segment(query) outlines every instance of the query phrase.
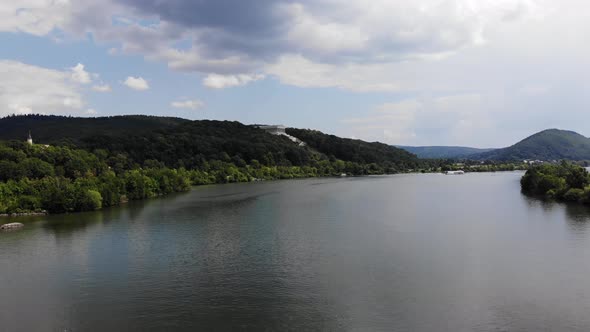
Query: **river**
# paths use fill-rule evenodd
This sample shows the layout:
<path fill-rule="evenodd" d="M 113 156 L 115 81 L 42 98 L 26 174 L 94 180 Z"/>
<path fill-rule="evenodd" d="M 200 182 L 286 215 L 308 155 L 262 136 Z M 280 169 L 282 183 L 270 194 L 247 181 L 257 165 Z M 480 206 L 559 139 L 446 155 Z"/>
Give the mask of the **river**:
<path fill-rule="evenodd" d="M 18 220 L 26 225 L 19 231 L 0 232 L 0 331 L 87 331 L 232 330 L 489 331 L 590 331 L 590 210 L 582 206 L 545 202 L 522 196 L 519 185 L 520 172 L 458 175 L 415 174 L 353 178 L 329 178 L 196 187 L 190 192 L 89 213 L 3 219 L 0 223 Z"/>

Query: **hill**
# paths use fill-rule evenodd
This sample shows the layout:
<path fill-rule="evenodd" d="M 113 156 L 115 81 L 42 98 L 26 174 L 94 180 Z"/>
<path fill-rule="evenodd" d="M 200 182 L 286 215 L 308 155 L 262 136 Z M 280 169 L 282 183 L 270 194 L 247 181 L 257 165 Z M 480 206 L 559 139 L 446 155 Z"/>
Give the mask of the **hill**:
<path fill-rule="evenodd" d="M 306 129 L 287 128 L 287 133 L 300 139 L 305 142 L 308 146 L 332 158 L 364 164 L 373 163 L 379 164 L 396 162 L 402 168 L 412 168 L 417 166 L 417 159 L 416 155 L 399 148 L 376 142 L 371 143 L 356 139 L 341 138 L 334 135 L 325 134 L 319 131 Z"/>
<path fill-rule="evenodd" d="M 416 167 L 421 163 L 417 157 L 403 150 L 380 143 L 370 143 L 357 140 L 345 139 L 315 131 L 288 128 L 290 133 L 306 142 L 307 146 L 298 146 L 285 137 L 272 135 L 254 126 L 245 125 L 238 122 L 205 120 L 193 121 L 177 118 L 146 116 L 122 116 L 90 118 L 32 115 L 26 116 L 13 116 L 0 119 L 0 140 L 23 140 L 30 129 L 35 142 L 59 145 L 63 143 L 90 151 L 105 150 L 110 154 L 124 156 L 126 163 L 142 165 L 147 161 L 156 161 L 173 168 L 184 167 L 190 169 L 199 168 L 211 161 L 233 162 L 234 164 L 245 165 L 254 162 L 269 166 L 317 166 L 318 161 L 325 160 L 332 162 L 338 160 L 362 165 L 377 164 L 375 172 L 392 172 Z"/>
<path fill-rule="evenodd" d="M 91 118 L 71 117 L 47 115 L 26 115 L 22 116 L 11 116 L 0 119 L 0 140 L 24 140 L 27 136 L 29 131 L 33 132 L 33 137 L 35 141 L 46 143 L 54 143 L 66 139 L 76 143 L 80 142 L 84 138 L 91 137 L 97 135 L 106 135 L 110 136 L 121 135 L 128 133 L 133 133 L 137 134 L 146 133 L 156 130 L 171 128 L 190 121 L 181 118 L 138 115 L 103 117 Z"/>
<path fill-rule="evenodd" d="M 497 160 L 502 161 L 531 159 L 536 160 L 559 160 L 563 159 L 570 160 L 590 160 L 590 139 L 572 131 L 553 129 L 548 129 L 535 134 L 509 147 L 495 150 L 473 156 L 474 159 L 483 160 Z"/>
<path fill-rule="evenodd" d="M 288 132 L 306 141 L 307 145 L 301 145 L 284 136 L 273 135 L 257 127 L 230 121 L 192 121 L 175 118 L 128 116 L 101 118 L 78 118 L 34 115 L 30 116 L 16 116 L 0 119 L 0 214 L 47 211 L 53 213 L 94 210 L 132 200 L 159 196 L 174 192 L 189 190 L 191 185 L 324 176 L 383 174 L 394 173 L 425 166 L 440 167 L 433 162 L 422 161 L 409 152 L 383 144 L 341 138 L 316 131 L 290 128 Z M 37 144 L 29 145 L 23 140 L 30 129 Z"/>
<path fill-rule="evenodd" d="M 431 159 L 457 159 L 468 158 L 471 156 L 491 151 L 496 149 L 485 149 L 468 147 L 452 146 L 396 146 L 416 155 L 420 158 Z"/>

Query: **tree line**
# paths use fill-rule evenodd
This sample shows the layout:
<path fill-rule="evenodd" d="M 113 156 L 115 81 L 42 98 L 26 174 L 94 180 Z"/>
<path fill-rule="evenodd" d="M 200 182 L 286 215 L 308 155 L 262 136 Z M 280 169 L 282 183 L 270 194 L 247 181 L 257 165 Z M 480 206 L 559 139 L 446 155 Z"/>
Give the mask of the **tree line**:
<path fill-rule="evenodd" d="M 33 128 L 33 137 L 37 142 L 35 132 L 41 132 L 41 142 L 50 146 L 25 144 L 22 140 L 0 141 L 0 214 L 47 210 L 52 213 L 92 210 L 119 204 L 128 200 L 142 199 L 187 190 L 194 185 L 327 176 L 389 174 L 404 172 L 437 172 L 454 163 L 450 160 L 423 160 L 404 150 L 381 143 L 342 138 L 312 130 L 288 128 L 287 132 L 306 142 L 304 146 L 292 142 L 287 137 L 272 135 L 256 127 L 230 121 L 191 121 L 182 119 L 138 116 L 122 116 L 107 118 L 80 118 L 33 115 L 12 117 L 0 119 L 0 128 L 9 128 L 12 133 L 3 132 L 9 139 L 29 126 Z M 501 170 L 499 165 L 479 166 L 471 171 Z"/>
<path fill-rule="evenodd" d="M 521 179 L 521 186 L 523 193 L 548 198 L 564 201 L 590 203 L 590 175 L 586 169 L 575 164 L 564 161 L 558 164 L 547 164 L 531 167 Z"/>
<path fill-rule="evenodd" d="M 54 146 L 30 145 L 18 141 L 0 142 L 0 214 L 47 211 L 51 213 L 58 213 L 94 210 L 123 203 L 129 200 L 136 200 L 189 190 L 191 185 L 202 185 L 211 184 L 340 175 L 344 173 L 352 175 L 364 175 L 394 173 L 403 170 L 392 164 L 360 163 L 327 158 L 317 154 L 312 156 L 306 165 L 280 164 L 270 158 L 263 161 L 253 159 L 246 163 L 241 157 L 231 156 L 225 151 L 220 153 L 221 159 L 201 160 L 190 169 L 183 167 L 169 168 L 163 160 L 147 159 L 141 162 L 128 153 L 114 152 L 104 149 L 95 149 L 91 151 L 65 146 Z"/>

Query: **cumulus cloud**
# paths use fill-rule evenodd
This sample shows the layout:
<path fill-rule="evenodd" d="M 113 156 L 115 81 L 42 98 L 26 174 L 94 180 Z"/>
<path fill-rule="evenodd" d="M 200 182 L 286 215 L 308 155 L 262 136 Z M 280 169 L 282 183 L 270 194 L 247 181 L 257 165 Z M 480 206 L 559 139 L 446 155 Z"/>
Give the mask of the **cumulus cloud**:
<path fill-rule="evenodd" d="M 83 84 L 87 84 L 91 82 L 91 74 L 84 70 L 85 66 L 83 64 L 79 63 L 75 66 L 70 68 L 71 72 L 72 72 L 71 77 L 71 79 L 75 82 Z"/>
<path fill-rule="evenodd" d="M 225 88 L 245 85 L 251 82 L 263 79 L 264 75 L 259 74 L 249 75 L 244 74 L 236 75 L 227 75 L 211 74 L 203 79 L 203 85 L 210 88 L 217 89 L 221 89 Z"/>
<path fill-rule="evenodd" d="M 416 100 L 406 100 L 398 102 L 390 103 L 385 103 L 378 106 L 368 116 L 355 118 L 345 118 L 341 122 L 352 126 L 352 131 L 365 137 L 371 137 L 372 140 L 385 142 L 393 144 L 399 144 L 399 142 L 407 142 L 416 137 L 415 128 L 416 120 L 418 113 L 423 109 L 423 103 Z"/>
<path fill-rule="evenodd" d="M 122 83 L 124 84 L 128 87 L 134 90 L 139 91 L 149 90 L 149 85 L 147 81 L 141 77 L 134 77 L 130 76 Z"/>
<path fill-rule="evenodd" d="M 541 0 L 374 0 L 369 3 L 363 0 L 262 0 L 254 1 L 220 0 L 213 1 L 105 0 L 68 1 L 64 0 L 25 0 L 0 5 L 0 31 L 22 31 L 38 35 L 49 34 L 56 29 L 82 37 L 87 33 L 93 34 L 95 40 L 116 44 L 117 53 L 140 54 L 151 60 L 166 62 L 171 69 L 226 76 L 222 79 L 214 75 L 203 82 L 216 86 L 239 86 L 255 80 L 241 79 L 238 75 L 257 76 L 253 73 L 266 73 L 277 77 L 286 84 L 294 82 L 285 59 L 301 58 L 318 67 L 326 66 L 330 69 L 316 74 L 325 86 L 347 88 L 338 82 L 330 80 L 331 66 L 352 68 L 347 74 L 366 69 L 370 71 L 380 64 L 438 59 L 468 47 L 485 43 L 487 31 L 494 27 L 520 20 L 541 10 Z M 397 83 L 381 82 L 375 85 L 365 81 L 356 91 L 392 90 Z"/>
<path fill-rule="evenodd" d="M 358 62 L 377 61 L 452 51 L 465 46 L 480 43 L 484 40 L 483 31 L 487 24 L 519 19 L 534 9 L 535 0 L 448 0 L 438 1 L 428 0 L 404 1 L 376 0 L 369 3 L 359 0 L 304 0 L 297 2 L 288 0 L 247 2 L 232 0 L 204 1 L 196 2 L 187 0 L 174 2 L 123 0 L 123 3 L 147 15 L 155 15 L 162 21 L 194 32 L 194 45 L 202 50 L 201 57 L 222 58 L 229 56 L 251 57 L 276 56 L 283 54 L 301 54 L 315 61 L 326 62 Z"/>
<path fill-rule="evenodd" d="M 340 65 L 316 63 L 300 55 L 289 55 L 281 57 L 276 63 L 265 66 L 265 72 L 278 78 L 281 83 L 306 88 L 322 88 L 335 87 L 346 90 L 357 92 L 397 92 L 408 88 L 407 82 L 390 77 L 391 68 L 384 64 L 348 64 Z"/>
<path fill-rule="evenodd" d="M 0 65 L 0 116 L 12 114 L 28 114 L 33 113 L 50 114 L 74 114 L 79 113 L 85 104 L 77 82 L 72 82 L 70 70 L 64 71 L 54 70 L 30 65 L 15 61 L 1 60 Z"/>
<path fill-rule="evenodd" d="M 481 146 L 511 143 L 535 130 L 558 126 L 588 133 L 587 120 L 588 99 L 585 68 L 589 66 L 590 50 L 582 32 L 588 30 L 587 3 L 580 0 L 371 0 L 270 0 L 248 1 L 233 0 L 201 1 L 179 0 L 170 1 L 148 0 L 24 0 L 0 2 L 0 31 L 27 33 L 39 36 L 91 38 L 118 56 L 133 54 L 144 56 L 148 60 L 167 64 L 171 70 L 202 73 L 204 85 L 213 88 L 240 86 L 268 76 L 283 84 L 308 88 L 335 88 L 362 93 L 378 93 L 378 98 L 409 99 L 421 105 L 414 110 L 391 114 L 381 112 L 377 106 L 363 116 L 351 117 L 341 124 L 348 130 L 338 134 L 370 139 L 414 143 L 459 143 L 458 138 L 471 130 L 476 133 L 468 141 Z M 21 112 L 41 112 L 38 106 L 11 98 L 10 108 Z M 70 71 L 58 72 L 66 76 L 67 86 L 78 93 Z M 386 127 L 372 117 L 391 123 Z M 503 134 L 500 138 L 496 130 L 501 126 Z M 78 105 L 70 98 L 66 105 Z M 429 137 L 430 142 L 420 141 L 422 137 Z M 60 108 L 66 99 L 60 98 Z M 393 105 L 382 104 L 390 110 Z"/>
<path fill-rule="evenodd" d="M 197 100 L 185 100 L 181 101 L 173 101 L 171 104 L 172 107 L 177 108 L 186 109 L 190 109 L 195 110 L 203 107 L 204 105 L 203 101 Z"/>
<path fill-rule="evenodd" d="M 18 1 L 3 1 L 0 7 L 0 31 L 17 32 L 23 32 L 39 36 L 49 34 L 55 28 L 63 25 L 67 21 L 70 5 L 68 0 L 20 0 Z"/>
<path fill-rule="evenodd" d="M 371 140 L 379 141 L 391 144 L 408 145 L 428 144 L 420 139 L 435 136 L 441 144 L 460 145 L 477 133 L 490 128 L 492 124 L 489 114 L 489 110 L 485 106 L 487 100 L 481 95 L 477 93 L 456 94 L 431 98 L 409 99 L 396 102 L 384 103 L 377 106 L 365 116 L 352 118 L 345 118 L 340 121 L 348 127 L 348 136 L 359 136 Z"/>
<path fill-rule="evenodd" d="M 111 92 L 112 90 L 111 86 L 108 84 L 100 84 L 98 85 L 94 85 L 91 89 L 97 92 Z"/>

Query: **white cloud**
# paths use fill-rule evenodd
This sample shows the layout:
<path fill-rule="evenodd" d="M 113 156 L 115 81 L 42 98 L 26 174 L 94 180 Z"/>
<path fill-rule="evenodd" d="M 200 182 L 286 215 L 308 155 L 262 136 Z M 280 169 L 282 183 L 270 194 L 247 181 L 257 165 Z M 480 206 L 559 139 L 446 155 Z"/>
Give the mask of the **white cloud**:
<path fill-rule="evenodd" d="M 130 88 L 134 90 L 141 91 L 147 90 L 149 89 L 149 85 L 147 81 L 141 77 L 135 77 L 129 76 L 124 82 L 125 85 Z"/>
<path fill-rule="evenodd" d="M 86 110 L 86 114 L 91 115 L 96 115 L 97 113 L 98 112 L 94 109 L 91 108 Z"/>
<path fill-rule="evenodd" d="M 366 48 L 369 41 L 370 37 L 360 26 L 352 24 L 349 22 L 335 22 L 327 20 L 322 21 L 321 18 L 315 17 L 300 3 L 295 3 L 286 6 L 284 10 L 288 11 L 290 16 L 294 18 L 293 23 L 286 36 L 290 43 L 298 46 L 299 49 L 303 49 L 322 54 L 332 54 L 342 52 L 359 52 Z"/>
<path fill-rule="evenodd" d="M 63 25 L 68 19 L 70 5 L 68 0 L 20 0 L 18 1 L 3 1 L 0 5 L 0 31 L 17 32 L 23 32 L 39 36 L 45 35 L 51 32 L 55 28 Z"/>
<path fill-rule="evenodd" d="M 0 116 L 11 114 L 27 114 L 31 113 L 50 114 L 78 114 L 85 104 L 77 83 L 71 80 L 71 71 L 59 71 L 30 65 L 15 61 L 0 60 Z"/>
<path fill-rule="evenodd" d="M 183 71 L 194 71 L 214 75 L 205 79 L 206 84 L 214 88 L 244 85 L 257 79 L 242 79 L 243 73 L 264 73 L 276 75 L 282 83 L 304 86 L 299 80 L 294 79 L 286 59 L 301 58 L 324 72 L 316 73 L 314 86 L 337 87 L 360 92 L 369 91 L 393 91 L 399 88 L 399 81 L 382 79 L 375 83 L 369 78 L 384 64 L 440 59 L 475 45 L 484 45 L 491 32 L 511 22 L 517 22 L 542 12 L 546 0 L 374 0 L 369 3 L 364 0 L 319 0 L 315 1 L 263 0 L 251 3 L 232 2 L 233 11 L 209 1 L 196 2 L 188 0 L 164 2 L 121 0 L 24 0 L 16 2 L 7 1 L 0 5 L 0 31 L 22 31 L 37 35 L 45 35 L 58 31 L 83 38 L 90 32 L 96 41 L 115 45 L 110 53 L 143 55 L 148 59 L 166 62 L 170 68 Z M 359 73 L 369 73 L 361 84 L 349 87 L 343 82 Z M 239 19 L 234 18 L 234 12 L 240 12 Z M 335 71 L 339 79 L 330 79 Z M 194 13 L 187 17 L 186 12 Z"/>
<path fill-rule="evenodd" d="M 198 100 L 184 100 L 182 101 L 173 101 L 171 104 L 172 107 L 177 108 L 191 109 L 194 110 L 201 108 L 205 105 L 202 101 Z"/>
<path fill-rule="evenodd" d="M 91 74 L 84 70 L 84 65 L 80 63 L 79 63 L 75 66 L 70 68 L 71 72 L 72 72 L 71 77 L 71 79 L 75 82 L 82 84 L 87 84 L 91 82 Z"/>
<path fill-rule="evenodd" d="M 202 73 L 206 87 L 217 88 L 243 85 L 266 76 L 284 84 L 308 88 L 335 88 L 349 91 L 375 93 L 378 100 L 406 98 L 422 105 L 414 111 L 400 111 L 394 115 L 380 112 L 377 106 L 364 116 L 350 116 L 346 136 L 393 141 L 397 135 L 415 143 L 462 143 L 458 139 L 472 133 L 467 143 L 481 146 L 511 143 L 535 130 L 558 126 L 590 134 L 586 111 L 590 106 L 586 69 L 590 64 L 590 47 L 583 32 L 590 28 L 587 16 L 589 3 L 579 0 L 550 1 L 546 0 L 316 0 L 259 0 L 250 2 L 227 0 L 209 1 L 63 0 L 0 1 L 0 31 L 28 33 L 40 36 L 85 38 L 91 34 L 94 41 L 118 55 L 137 54 L 148 60 L 162 62 L 177 71 Z M 51 103 L 30 101 L 38 98 L 25 88 L 15 95 L 26 94 L 26 98 L 7 97 L 12 83 L 1 78 L 2 112 L 51 112 L 80 106 L 75 97 L 62 95 Z M 83 101 L 69 71 L 54 71 L 64 76 L 62 84 Z M 391 123 L 398 120 L 400 128 L 367 119 L 380 116 Z M 238 9 L 228 10 L 223 4 L 231 3 Z M 381 127 L 360 131 L 364 127 Z M 448 99 L 443 96 L 463 96 Z M 501 127 L 503 135 L 496 134 Z"/>
<path fill-rule="evenodd" d="M 107 84 L 104 84 L 100 85 L 94 85 L 91 89 L 97 92 L 111 92 L 112 90 L 111 86 Z"/>
<path fill-rule="evenodd" d="M 520 90 L 521 93 L 528 96 L 536 96 L 546 94 L 550 89 L 551 88 L 547 85 L 543 84 L 530 84 L 522 87 Z"/>
<path fill-rule="evenodd" d="M 299 55 L 290 55 L 281 57 L 275 64 L 268 65 L 264 70 L 269 74 L 278 78 L 281 83 L 306 88 L 325 88 L 334 87 L 355 92 L 396 92 L 409 89 L 406 83 L 400 80 L 394 79 L 389 74 L 390 68 L 384 64 L 345 64 L 341 65 L 325 64 L 316 63 Z"/>
<path fill-rule="evenodd" d="M 245 85 L 251 82 L 263 79 L 264 75 L 257 74 L 249 75 L 245 74 L 233 75 L 227 75 L 211 74 L 203 79 L 203 84 L 207 87 L 215 89 L 221 89 L 225 88 Z"/>
<path fill-rule="evenodd" d="M 411 99 L 378 105 L 364 117 L 346 118 L 340 121 L 348 127 L 347 135 L 361 137 L 367 140 L 381 141 L 389 144 L 412 145 L 429 144 L 422 140 L 427 137 L 424 133 L 429 132 L 428 138 L 436 137 L 439 144 L 460 145 L 477 133 L 490 129 L 491 125 L 488 109 L 483 96 L 475 93 L 467 93 L 463 94 L 443 96 L 433 98 L 425 97 L 417 99 Z"/>
<path fill-rule="evenodd" d="M 355 134 L 372 140 L 381 141 L 393 144 L 399 144 L 399 142 L 406 142 L 416 137 L 414 128 L 418 112 L 422 110 L 423 106 L 422 102 L 415 100 L 405 100 L 400 102 L 390 103 L 385 103 L 378 106 L 369 115 L 364 117 L 343 119 L 342 122 L 352 126 L 352 130 Z"/>
<path fill-rule="evenodd" d="M 64 107 L 69 108 L 78 109 L 82 108 L 84 104 L 82 100 L 82 99 L 79 98 L 65 97 L 62 102 Z"/>

